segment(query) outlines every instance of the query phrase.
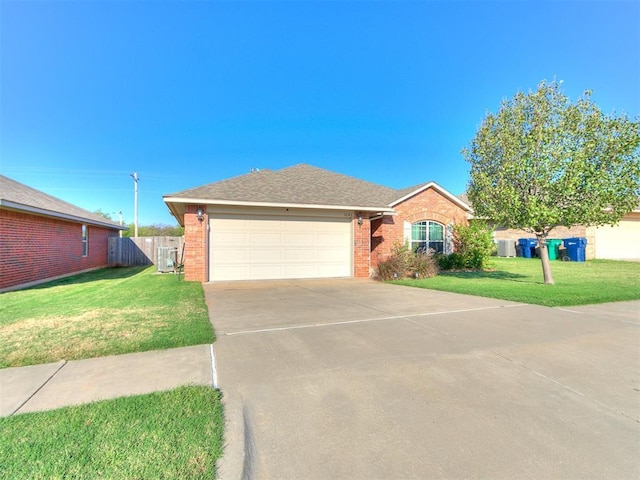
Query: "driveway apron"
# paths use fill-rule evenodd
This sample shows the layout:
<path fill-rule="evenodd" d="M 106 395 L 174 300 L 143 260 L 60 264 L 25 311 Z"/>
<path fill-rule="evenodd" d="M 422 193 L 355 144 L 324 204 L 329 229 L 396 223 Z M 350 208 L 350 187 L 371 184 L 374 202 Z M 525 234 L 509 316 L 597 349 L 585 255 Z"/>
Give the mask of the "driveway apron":
<path fill-rule="evenodd" d="M 227 417 L 226 448 L 220 468 L 221 478 L 291 479 L 526 478 L 640 478 L 640 302 L 627 302 L 606 306 L 554 309 L 491 299 L 349 279 L 260 282 L 213 283 L 204 285 L 211 317 L 218 337 L 215 348 L 218 384 L 223 393 Z"/>

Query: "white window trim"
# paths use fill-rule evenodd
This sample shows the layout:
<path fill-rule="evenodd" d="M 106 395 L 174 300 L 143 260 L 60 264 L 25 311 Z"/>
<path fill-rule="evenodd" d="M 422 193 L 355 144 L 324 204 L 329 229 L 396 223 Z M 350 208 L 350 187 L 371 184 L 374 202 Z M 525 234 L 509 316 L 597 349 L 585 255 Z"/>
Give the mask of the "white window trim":
<path fill-rule="evenodd" d="M 442 242 L 442 252 L 438 253 L 447 253 L 447 227 L 439 222 L 431 220 L 422 220 L 411 224 L 406 221 L 404 226 L 405 230 L 405 239 L 407 236 L 407 223 L 409 223 L 409 246 L 412 251 L 414 250 L 414 244 L 426 242 L 428 246 L 431 242 Z M 431 241 L 429 238 L 429 223 L 433 223 L 441 226 L 443 231 L 443 239 Z M 426 240 L 413 240 L 413 225 L 425 223 L 426 233 Z"/>
<path fill-rule="evenodd" d="M 88 225 L 84 224 L 82 224 L 81 232 L 82 250 L 82 256 L 83 258 L 88 257 L 89 243 L 89 230 Z"/>

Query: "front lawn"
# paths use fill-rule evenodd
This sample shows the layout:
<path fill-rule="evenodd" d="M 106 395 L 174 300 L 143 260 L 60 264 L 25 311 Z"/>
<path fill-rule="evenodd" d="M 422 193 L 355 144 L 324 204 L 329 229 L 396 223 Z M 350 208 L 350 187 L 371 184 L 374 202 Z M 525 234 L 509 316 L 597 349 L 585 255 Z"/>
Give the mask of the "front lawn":
<path fill-rule="evenodd" d="M 103 269 L 59 280 L 30 289 L 0 294 L 0 368 L 46 363 L 64 359 L 68 360 L 210 343 L 215 339 L 209 319 L 201 283 L 187 282 L 172 274 L 155 274 L 155 267 L 131 267 Z"/>
<path fill-rule="evenodd" d="M 555 285 L 544 285 L 543 280 L 541 263 L 539 259 L 512 258 L 502 258 L 494 257 L 491 262 L 490 270 L 479 272 L 443 272 L 432 278 L 415 280 L 407 279 L 395 281 L 393 283 L 423 288 L 509 300 L 518 302 L 551 306 L 565 306 L 591 304 L 640 299 L 640 263 L 619 261 L 595 260 L 584 262 L 571 262 L 551 261 L 553 275 L 555 281 Z"/>
<path fill-rule="evenodd" d="M 8 479 L 95 478 L 126 479 L 212 479 L 215 473 L 215 463 L 222 453 L 223 415 L 219 392 L 211 388 L 190 386 L 170 391 L 103 401 L 45 412 L 22 414 L 0 419 L 0 478 Z"/>

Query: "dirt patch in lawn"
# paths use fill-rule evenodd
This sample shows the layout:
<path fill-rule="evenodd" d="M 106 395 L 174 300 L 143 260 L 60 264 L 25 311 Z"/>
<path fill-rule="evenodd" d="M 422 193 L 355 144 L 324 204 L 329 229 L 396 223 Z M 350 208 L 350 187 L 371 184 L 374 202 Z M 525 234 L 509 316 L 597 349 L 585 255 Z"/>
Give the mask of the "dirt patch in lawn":
<path fill-rule="evenodd" d="M 11 366 L 20 358 L 31 357 L 35 360 L 47 357 L 66 359 L 84 358 L 91 352 L 99 352 L 108 347 L 116 337 L 123 343 L 140 343 L 153 336 L 153 332 L 166 326 L 166 312 L 161 315 L 156 309 L 108 309 L 102 308 L 87 311 L 77 315 L 61 316 L 53 316 L 42 318 L 26 318 L 0 328 L 0 356 L 5 366 Z"/>

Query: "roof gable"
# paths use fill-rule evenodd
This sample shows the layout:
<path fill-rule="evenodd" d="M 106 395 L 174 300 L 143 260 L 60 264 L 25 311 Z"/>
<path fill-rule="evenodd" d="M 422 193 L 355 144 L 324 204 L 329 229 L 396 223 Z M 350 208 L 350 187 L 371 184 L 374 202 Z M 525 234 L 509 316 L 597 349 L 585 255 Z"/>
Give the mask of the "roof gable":
<path fill-rule="evenodd" d="M 389 204 L 393 207 L 430 188 L 433 189 L 455 204 L 462 208 L 468 212 L 472 210 L 469 204 L 459 197 L 457 197 L 433 181 L 420 185 L 400 190 L 397 191 L 398 195 L 396 199 Z"/>
<path fill-rule="evenodd" d="M 99 215 L 88 211 L 38 190 L 23 184 L 4 176 L 0 175 L 0 207 L 64 219 L 72 221 L 118 229 L 127 229 Z"/>

